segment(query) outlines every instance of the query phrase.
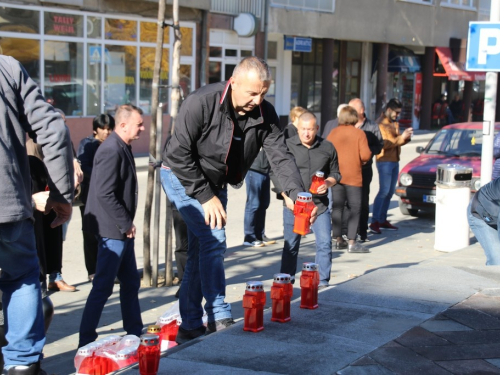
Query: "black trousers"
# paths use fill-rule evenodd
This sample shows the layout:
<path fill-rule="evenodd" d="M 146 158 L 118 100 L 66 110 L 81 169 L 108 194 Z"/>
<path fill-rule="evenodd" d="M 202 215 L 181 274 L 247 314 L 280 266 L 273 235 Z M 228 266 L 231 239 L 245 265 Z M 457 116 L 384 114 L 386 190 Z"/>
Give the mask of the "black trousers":
<path fill-rule="evenodd" d="M 96 273 L 97 258 L 98 248 L 98 242 L 97 237 L 93 234 L 82 230 L 83 234 L 84 253 L 85 265 L 89 276 Z M 85 205 L 81 205 L 80 208 L 82 220 L 83 222 L 83 218 L 85 209 Z"/>
<path fill-rule="evenodd" d="M 175 233 L 176 245 L 174 254 L 177 268 L 177 277 L 182 280 L 187 260 L 188 244 L 188 234 L 187 227 L 181 215 L 178 210 L 174 207 L 172 207 L 172 213 L 174 229 Z"/>
<path fill-rule="evenodd" d="M 333 185 L 332 190 L 333 201 L 331 214 L 332 218 L 332 234 L 334 238 L 341 236 L 343 216 L 346 215 L 345 219 L 347 219 L 347 238 L 355 241 L 357 232 L 361 207 L 361 203 L 362 187 L 358 187 L 340 184 Z M 346 202 L 350 209 L 346 211 Z"/>
<path fill-rule="evenodd" d="M 370 186 L 373 176 L 372 166 L 373 165 L 362 167 L 362 185 L 361 208 L 359 223 L 358 228 L 358 233 L 362 238 L 366 238 L 367 234 L 368 227 L 369 213 L 369 202 Z"/>

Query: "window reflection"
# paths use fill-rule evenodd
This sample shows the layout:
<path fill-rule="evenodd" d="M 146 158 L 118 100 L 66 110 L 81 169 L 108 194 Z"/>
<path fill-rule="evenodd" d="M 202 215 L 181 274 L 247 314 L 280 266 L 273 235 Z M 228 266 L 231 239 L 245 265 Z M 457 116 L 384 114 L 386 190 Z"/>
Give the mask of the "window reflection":
<path fill-rule="evenodd" d="M 101 101 L 101 63 L 103 59 L 106 61 L 106 56 L 110 55 L 104 51 L 101 45 L 97 45 L 88 45 L 87 58 L 88 58 L 87 65 L 87 116 L 95 116 L 101 113 L 100 105 Z"/>
<path fill-rule="evenodd" d="M 92 38 L 100 38 L 101 36 L 101 29 L 102 19 L 99 17 L 88 16 L 87 19 L 87 37 Z"/>
<path fill-rule="evenodd" d="M 40 46 L 40 41 L 31 39 L 11 38 L 1 38 L 0 40 L 0 46 L 2 50 L 2 54 L 14 57 L 16 59 L 23 65 L 32 79 L 40 85 Z"/>
<path fill-rule="evenodd" d="M 83 36 L 83 16 L 76 15 L 72 14 L 68 14 L 51 12 L 44 12 L 45 32 L 46 35 L 76 36 L 80 37 Z"/>
<path fill-rule="evenodd" d="M 44 45 L 45 66 L 44 89 L 44 95 L 46 99 L 52 99 L 54 106 L 64 111 L 66 115 L 73 116 L 83 116 L 83 44 L 79 43 L 52 41 L 46 41 Z"/>
<path fill-rule="evenodd" d="M 136 102 L 136 83 L 135 79 L 136 65 L 136 47 L 130 46 L 123 46 L 105 45 L 110 57 L 105 59 L 105 73 L 104 104 L 106 113 L 113 114 L 119 105 L 123 104 Z"/>
<path fill-rule="evenodd" d="M 24 9 L 5 7 L 0 7 L 0 31 L 8 32 L 12 32 L 29 33 L 35 34 L 40 32 L 39 23 L 39 11 Z"/>
<path fill-rule="evenodd" d="M 153 22 L 140 22 L 140 42 L 147 42 L 156 43 L 157 35 L 157 24 Z M 169 27 L 165 27 L 163 34 L 163 43 L 169 43 Z"/>
<path fill-rule="evenodd" d="M 221 62 L 209 62 L 209 83 L 213 83 L 220 82 L 222 81 L 221 76 Z"/>
<path fill-rule="evenodd" d="M 181 34 L 181 39 L 182 43 L 181 46 L 181 56 L 191 56 L 193 53 L 192 47 L 193 41 L 193 28 L 182 27 L 180 28 Z"/>
<path fill-rule="evenodd" d="M 184 99 L 188 96 L 191 91 L 191 65 L 180 65 L 180 78 L 179 85 L 181 86 L 183 99 Z"/>
<path fill-rule="evenodd" d="M 137 41 L 137 22 L 132 20 L 110 19 L 105 19 L 105 38 L 111 40 L 133 41 Z"/>
<path fill-rule="evenodd" d="M 151 113 L 152 83 L 154 70 L 155 54 L 155 48 L 151 47 L 142 47 L 140 55 L 140 90 L 139 105 L 146 115 Z M 165 110 L 168 108 L 165 104 L 168 103 L 168 88 L 162 86 L 167 86 L 169 83 L 168 77 L 169 77 L 169 49 L 163 49 L 159 87 L 159 101 L 164 104 Z"/>

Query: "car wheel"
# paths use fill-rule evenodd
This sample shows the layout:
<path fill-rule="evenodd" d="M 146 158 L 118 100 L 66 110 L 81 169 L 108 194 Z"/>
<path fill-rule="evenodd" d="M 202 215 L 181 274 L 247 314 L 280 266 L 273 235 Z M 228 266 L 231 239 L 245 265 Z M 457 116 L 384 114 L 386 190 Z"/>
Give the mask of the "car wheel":
<path fill-rule="evenodd" d="M 401 201 L 399 201 L 399 206 L 400 210 L 403 215 L 418 216 L 418 209 L 410 209 L 406 204 Z"/>

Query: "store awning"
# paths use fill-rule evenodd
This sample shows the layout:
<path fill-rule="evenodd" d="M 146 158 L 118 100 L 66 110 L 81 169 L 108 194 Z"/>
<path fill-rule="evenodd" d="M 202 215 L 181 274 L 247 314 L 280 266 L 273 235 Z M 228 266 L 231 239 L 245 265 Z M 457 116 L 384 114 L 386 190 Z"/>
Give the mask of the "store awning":
<path fill-rule="evenodd" d="M 446 47 L 436 47 L 436 52 L 444 68 L 449 80 L 457 81 L 461 80 L 468 81 L 484 81 L 486 77 L 486 72 L 469 72 L 465 70 L 464 63 L 458 62 L 453 61 L 451 52 L 450 48 Z M 439 76 L 439 73 L 435 73 L 434 76 Z"/>
<path fill-rule="evenodd" d="M 391 46 L 389 50 L 388 63 L 388 72 L 411 72 L 409 73 L 419 72 L 421 69 L 420 61 L 418 57 L 409 49 Z"/>

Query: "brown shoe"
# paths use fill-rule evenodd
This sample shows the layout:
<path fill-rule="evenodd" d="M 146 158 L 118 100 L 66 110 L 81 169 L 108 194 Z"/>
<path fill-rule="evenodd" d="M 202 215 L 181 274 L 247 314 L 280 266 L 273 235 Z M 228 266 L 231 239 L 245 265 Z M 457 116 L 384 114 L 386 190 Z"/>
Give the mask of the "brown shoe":
<path fill-rule="evenodd" d="M 68 284 L 63 280 L 59 280 L 61 281 L 49 282 L 48 287 L 49 290 L 54 291 L 72 292 L 76 291 L 76 287 Z"/>

